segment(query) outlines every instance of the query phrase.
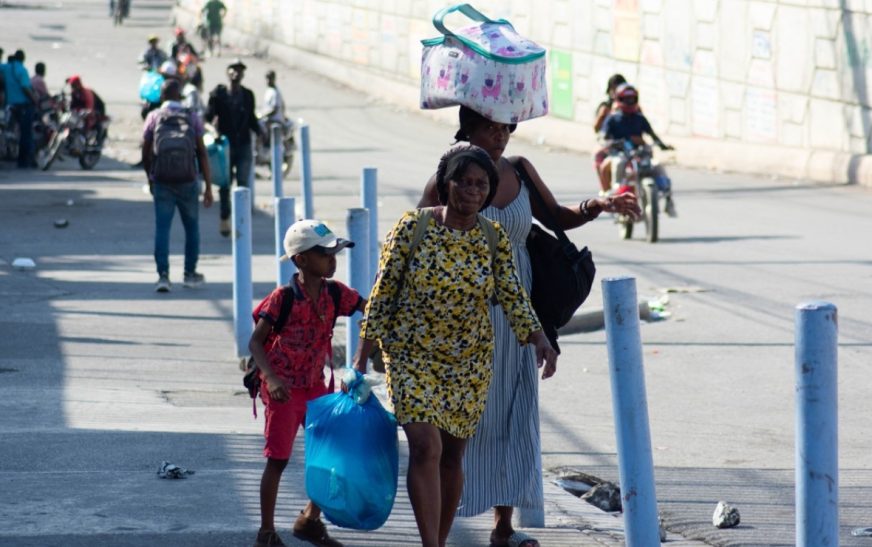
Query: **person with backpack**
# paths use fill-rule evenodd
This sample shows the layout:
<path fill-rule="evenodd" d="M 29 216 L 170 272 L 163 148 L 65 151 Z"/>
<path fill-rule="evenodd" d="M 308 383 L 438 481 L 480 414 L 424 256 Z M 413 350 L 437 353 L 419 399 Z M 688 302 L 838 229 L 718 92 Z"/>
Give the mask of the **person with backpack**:
<path fill-rule="evenodd" d="M 246 66 L 239 58 L 226 68 L 230 86 L 217 85 L 210 94 L 205 119 L 212 124 L 217 117 L 217 131 L 228 139 L 230 150 L 231 173 L 235 173 L 236 185 L 248 188 L 253 167 L 252 132 L 260 136 L 262 131 L 256 115 L 254 92 L 241 85 L 245 72 Z M 219 188 L 220 218 L 219 232 L 225 237 L 229 237 L 231 233 L 230 218 L 231 214 L 230 193 L 230 185 Z"/>
<path fill-rule="evenodd" d="M 213 199 L 208 159 L 203 140 L 204 130 L 202 121 L 197 114 L 184 108 L 181 103 L 181 83 L 177 80 L 168 80 L 163 84 L 161 92 L 162 104 L 160 108 L 151 112 L 146 119 L 143 132 L 142 161 L 153 197 L 156 223 L 154 249 L 154 254 L 159 278 L 154 289 L 158 292 L 169 292 L 171 288 L 169 276 L 169 239 L 172 220 L 177 207 L 185 232 L 184 287 L 196 287 L 204 282 L 204 276 L 196 271 L 200 245 L 198 213 L 200 186 L 198 178 L 198 165 L 204 181 L 203 204 L 207 208 L 212 205 Z"/>
<path fill-rule="evenodd" d="M 479 213 L 489 205 L 497 191 L 499 175 L 493 160 L 483 148 L 469 144 L 455 146 L 442 156 L 437 169 L 435 188 L 440 205 L 406 212 L 390 233 L 380 255 L 379 268 L 361 329 L 361 342 L 354 361 L 356 370 L 366 373 L 366 358 L 378 340 L 386 367 L 388 389 L 398 421 L 405 431 L 409 445 L 407 485 L 423 547 L 444 546 L 460 500 L 464 477 L 462 462 L 466 446 L 483 413 L 493 372 L 494 333 L 489 312 L 496 301 L 501 307 L 520 345 L 532 345 L 533 361 L 548 377 L 555 371 L 557 355 L 543 331 L 519 278 L 508 233 Z"/>
<path fill-rule="evenodd" d="M 322 221 L 308 219 L 299 221 L 288 228 L 283 241 L 285 251 L 282 260 L 292 260 L 298 270 L 288 286 L 276 289 L 256 307 L 253 314 L 256 324 L 248 346 L 260 377 L 259 393 L 265 406 L 265 447 L 263 453 L 267 460 L 260 484 L 261 523 L 254 547 L 285 546 L 275 529 L 274 517 L 280 479 L 290 457 L 293 443 L 299 428 L 305 425 L 306 402 L 333 391 L 332 355 L 331 342 L 336 318 L 364 310 L 366 302 L 357 291 L 330 279 L 336 271 L 336 254 L 355 243 L 337 237 Z M 330 537 L 320 516 L 321 509 L 310 500 L 293 525 L 293 536 L 317 545 L 341 547 L 341 543 Z M 324 366 L 332 367 L 330 385 L 325 387 Z"/>

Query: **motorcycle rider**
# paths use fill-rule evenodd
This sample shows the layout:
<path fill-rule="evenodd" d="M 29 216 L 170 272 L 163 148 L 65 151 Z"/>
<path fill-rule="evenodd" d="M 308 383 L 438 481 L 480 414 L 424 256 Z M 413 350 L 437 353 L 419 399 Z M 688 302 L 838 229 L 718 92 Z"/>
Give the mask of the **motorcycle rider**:
<path fill-rule="evenodd" d="M 607 83 L 606 94 L 606 99 L 599 104 L 596 111 L 593 128 L 595 133 L 599 133 L 607 117 L 614 111 L 618 109 L 618 104 L 615 98 L 615 91 L 619 85 L 626 83 L 625 77 L 620 74 L 614 74 L 609 79 Z M 601 146 L 594 155 L 594 165 L 599 179 L 600 187 L 599 197 L 609 196 L 610 191 L 610 185 L 608 181 L 605 181 L 601 173 L 601 166 L 608 156 L 610 147 L 606 146 Z"/>
<path fill-rule="evenodd" d="M 180 56 L 185 52 L 185 48 L 190 53 L 198 57 L 199 56 L 193 46 L 187 40 L 185 31 L 180 27 L 175 27 L 174 32 L 175 40 L 171 47 L 171 52 L 170 56 L 174 59 L 179 60 Z"/>
<path fill-rule="evenodd" d="M 152 70 L 156 71 L 169 59 L 165 51 L 158 47 L 159 39 L 157 35 L 153 34 L 148 36 L 148 48 L 140 55 L 139 64 L 146 70 Z"/>
<path fill-rule="evenodd" d="M 66 83 L 70 85 L 71 90 L 70 99 L 70 110 L 76 112 L 76 111 L 85 112 L 85 127 L 87 131 L 93 129 L 97 132 L 98 138 L 98 144 L 102 147 L 105 136 L 103 125 L 105 117 L 105 102 L 91 89 L 86 87 L 82 84 L 81 77 L 76 74 L 67 78 Z"/>
<path fill-rule="evenodd" d="M 671 146 L 664 143 L 654 131 L 646 117 L 641 112 L 638 105 L 638 92 L 632 85 L 625 83 L 618 86 L 615 91 L 615 98 L 618 108 L 604 120 L 600 133 L 601 141 L 608 146 L 621 145 L 628 140 L 635 146 L 646 146 L 643 135 L 647 134 L 661 150 L 674 150 Z M 626 158 L 620 154 L 610 154 L 602 164 L 599 170 L 599 175 L 605 182 L 604 187 L 613 188 L 622 184 Z M 666 196 L 665 212 L 670 216 L 676 216 L 675 208 L 671 193 L 671 185 L 662 166 L 656 165 L 654 171 L 658 187 Z"/>
<path fill-rule="evenodd" d="M 272 124 L 278 124 L 283 127 L 286 119 L 285 112 L 285 104 L 281 93 L 276 85 L 276 72 L 271 69 L 266 72 L 266 80 L 267 86 L 264 96 L 264 108 L 258 116 L 262 131 L 261 135 L 262 141 L 268 145 L 271 134 L 269 128 Z"/>
<path fill-rule="evenodd" d="M 51 98 L 45 81 L 46 65 L 42 62 L 36 62 L 34 69 L 35 73 L 31 80 L 31 85 L 37 97 L 37 104 L 40 111 L 44 110 L 46 104 Z"/>

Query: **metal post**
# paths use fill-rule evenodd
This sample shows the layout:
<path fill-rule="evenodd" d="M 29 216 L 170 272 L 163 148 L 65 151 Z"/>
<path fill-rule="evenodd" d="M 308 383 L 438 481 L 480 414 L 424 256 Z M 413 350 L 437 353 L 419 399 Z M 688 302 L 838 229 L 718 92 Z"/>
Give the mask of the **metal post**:
<path fill-rule="evenodd" d="M 277 286 L 282 286 L 288 284 L 296 270 L 291 260 L 287 260 L 283 261 L 278 259 L 285 253 L 283 244 L 284 236 L 288 228 L 293 224 L 295 217 L 295 198 L 291 197 L 275 198 L 275 233 L 277 265 L 276 273 L 277 275 Z"/>
<path fill-rule="evenodd" d="M 249 356 L 248 344 L 253 330 L 253 323 L 251 315 L 253 294 L 251 260 L 252 252 L 251 211 L 251 194 L 249 188 L 234 188 L 232 195 L 232 222 L 233 226 L 232 243 L 232 251 L 234 270 L 233 289 L 234 321 L 237 357 L 242 358 Z"/>
<path fill-rule="evenodd" d="M 839 544 L 838 476 L 837 355 L 838 333 L 837 309 L 833 304 L 825 302 L 808 302 L 796 306 L 796 324 L 795 365 L 796 385 L 796 453 L 795 457 L 796 499 L 796 546 L 801 547 L 812 547 Z"/>
<path fill-rule="evenodd" d="M 361 188 L 362 206 L 369 210 L 369 244 L 370 248 L 369 265 L 369 278 L 370 284 L 374 282 L 378 267 L 380 240 L 378 228 L 378 202 L 377 179 L 377 168 L 371 167 L 365 167 L 362 172 L 361 183 Z"/>
<path fill-rule="evenodd" d="M 284 154 L 282 138 L 283 136 L 283 129 L 281 124 L 275 123 L 270 124 L 271 164 L 271 172 L 273 187 L 273 198 L 281 198 L 283 195 L 283 168 Z"/>
<path fill-rule="evenodd" d="M 300 134 L 299 136 L 300 148 L 301 195 L 303 202 L 303 219 L 314 219 L 314 209 L 312 191 L 312 179 L 310 149 L 309 128 L 308 124 L 303 123 L 300 127 Z"/>
<path fill-rule="evenodd" d="M 647 405 L 640 326 L 635 280 L 631 277 L 606 278 L 602 283 L 607 344 L 618 456 L 626 541 L 627 545 L 641 546 L 660 545 L 659 530 Z"/>
<path fill-rule="evenodd" d="M 356 289 L 364 298 L 368 297 L 372 282 L 369 278 L 369 269 L 368 265 L 369 257 L 369 211 L 364 208 L 353 208 L 348 210 L 347 219 L 347 229 L 350 240 L 355 242 L 355 246 L 351 248 L 348 264 L 348 278 L 352 288 Z M 360 332 L 357 322 L 357 313 L 348 318 L 346 333 L 346 366 L 351 367 L 354 354 L 357 349 Z"/>

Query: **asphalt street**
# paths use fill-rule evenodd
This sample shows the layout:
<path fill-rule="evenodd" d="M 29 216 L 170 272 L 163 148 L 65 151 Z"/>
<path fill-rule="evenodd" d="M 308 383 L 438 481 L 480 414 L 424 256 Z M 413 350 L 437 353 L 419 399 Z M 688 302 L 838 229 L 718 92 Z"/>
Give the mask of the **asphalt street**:
<path fill-rule="evenodd" d="M 203 288 L 181 288 L 183 230 L 174 225 L 171 268 L 174 290 L 166 296 L 154 294 L 153 213 L 141 171 L 129 168 L 137 158 L 140 127 L 136 59 L 150 32 L 171 40 L 171 1 L 139 0 L 123 28 L 112 27 L 104 1 L 73 1 L 20 1 L 0 6 L 0 48 L 26 50 L 28 66 L 45 61 L 49 88 L 57 92 L 68 75 L 78 74 L 106 100 L 112 121 L 106 155 L 91 173 L 67 159 L 45 172 L 17 171 L 11 163 L 0 163 L 0 475 L 0 545 L 243 545 L 252 542 L 257 526 L 262 422 L 252 420 L 248 395 L 242 390 L 232 334 L 232 269 L 229 240 L 219 236 L 217 206 L 201 213 Z M 794 307 L 807 300 L 831 301 L 839 308 L 840 545 L 872 545 L 849 531 L 872 525 L 871 400 L 867 395 L 872 329 L 867 311 L 872 303 L 872 249 L 868 242 L 872 196 L 868 187 L 816 185 L 803 181 L 686 170 L 670 164 L 679 217 L 663 219 L 659 244 L 619 240 L 617 226 L 606 216 L 569 234 L 594 252 L 600 278 L 633 275 L 642 300 L 665 298 L 663 319 L 642 323 L 642 334 L 657 497 L 673 545 L 794 545 Z M 386 232 L 401 212 L 412 207 L 456 129 L 327 81 L 228 45 L 224 57 L 205 60 L 206 89 L 222 81 L 227 59 L 240 54 L 249 66 L 246 82 L 261 99 L 266 68 L 274 67 L 290 113 L 311 125 L 316 215 L 344 233 L 346 209 L 359 206 L 360 171 L 365 165 L 379 168 L 379 231 Z M 618 471 L 604 331 L 564 336 L 557 376 L 540 384 L 543 466 L 546 472 L 546 529 L 533 531 L 544 545 L 622 545 L 621 519 L 594 509 L 551 484 L 561 472 L 574 469 L 617 482 Z M 589 156 L 565 153 L 557 143 L 542 143 L 521 124 L 507 153 L 529 157 L 560 201 L 574 204 L 597 189 Z M 257 299 L 275 286 L 270 183 L 261 179 L 256 187 L 254 293 Z M 347 545 L 412 545 L 416 539 L 414 521 L 401 483 L 396 510 L 384 528 L 372 533 L 336 532 Z M 485 545 L 490 523 L 487 516 L 457 520 L 451 545 Z M 288 524 L 304 500 L 301 475 L 291 473 L 284 483 L 278 510 Z M 711 525 L 711 514 L 720 499 L 740 508 L 741 526 L 721 531 Z M 185 481 L 159 480 L 154 473 L 163 459 L 197 471 Z M 10 267 L 15 257 L 32 257 L 36 270 L 23 272 Z M 299 195 L 298 166 L 285 183 L 286 195 Z M 602 293 L 596 285 L 585 307 L 602 307 Z M 301 443 L 289 468 L 300 467 Z M 343 259 L 336 278 L 348 279 Z M 66 229 L 54 228 L 57 219 L 69 220 Z"/>

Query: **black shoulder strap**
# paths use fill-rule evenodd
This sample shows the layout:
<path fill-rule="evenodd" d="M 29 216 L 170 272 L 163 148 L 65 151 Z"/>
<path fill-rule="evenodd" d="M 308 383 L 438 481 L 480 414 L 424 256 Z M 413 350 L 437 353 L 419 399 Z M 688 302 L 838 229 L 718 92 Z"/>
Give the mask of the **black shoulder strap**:
<path fill-rule="evenodd" d="M 278 333 L 282 330 L 288 319 L 292 308 L 295 297 L 295 291 L 291 285 L 287 285 L 282 288 L 282 298 L 280 311 L 277 319 L 273 326 L 273 331 Z"/>
<path fill-rule="evenodd" d="M 550 209 L 546 204 L 534 182 L 533 182 L 520 159 L 512 164 L 523 184 L 527 186 L 529 193 L 533 196 L 542 212 L 546 217 L 546 227 L 552 230 L 555 234 L 560 242 L 565 245 L 570 242 L 564 231 L 560 229 Z"/>
<path fill-rule="evenodd" d="M 333 301 L 334 309 L 333 324 L 334 329 L 338 317 L 339 313 L 341 294 L 339 286 L 336 282 L 331 280 L 327 280 L 326 283 L 328 292 Z"/>

